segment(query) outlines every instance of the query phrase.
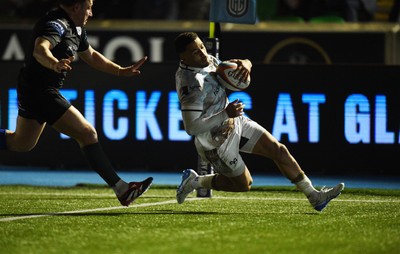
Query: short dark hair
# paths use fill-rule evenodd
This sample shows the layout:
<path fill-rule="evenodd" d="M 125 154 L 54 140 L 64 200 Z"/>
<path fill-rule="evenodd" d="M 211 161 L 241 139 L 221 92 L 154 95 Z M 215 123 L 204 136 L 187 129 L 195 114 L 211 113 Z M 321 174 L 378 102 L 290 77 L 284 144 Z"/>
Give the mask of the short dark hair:
<path fill-rule="evenodd" d="M 179 54 L 185 51 L 187 46 L 187 45 L 196 40 L 199 36 L 194 32 L 183 32 L 176 37 L 174 43 L 176 52 Z"/>
<path fill-rule="evenodd" d="M 58 4 L 61 5 L 67 6 L 71 6 L 77 3 L 82 3 L 86 1 L 87 0 L 58 0 Z"/>

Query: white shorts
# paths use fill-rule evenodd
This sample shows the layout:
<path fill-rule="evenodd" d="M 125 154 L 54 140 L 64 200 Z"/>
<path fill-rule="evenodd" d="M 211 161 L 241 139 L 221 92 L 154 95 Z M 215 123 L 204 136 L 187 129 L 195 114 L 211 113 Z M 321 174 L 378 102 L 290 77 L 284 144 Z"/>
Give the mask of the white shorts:
<path fill-rule="evenodd" d="M 230 177 L 240 176 L 245 170 L 245 164 L 239 152 L 252 153 L 254 147 L 261 135 L 267 131 L 262 126 L 248 118 L 243 116 L 241 116 L 234 118 L 234 129 L 222 145 L 212 150 L 206 150 L 196 138 L 195 141 L 195 145 L 198 152 L 202 159 L 208 162 L 212 165 L 215 172 Z"/>

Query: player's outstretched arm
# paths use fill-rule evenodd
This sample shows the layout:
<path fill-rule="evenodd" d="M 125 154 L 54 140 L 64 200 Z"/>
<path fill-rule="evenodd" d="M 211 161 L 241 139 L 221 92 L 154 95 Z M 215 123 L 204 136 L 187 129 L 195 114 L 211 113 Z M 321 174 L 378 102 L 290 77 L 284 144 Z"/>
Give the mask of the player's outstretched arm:
<path fill-rule="evenodd" d="M 60 73 L 64 71 L 69 71 L 73 68 L 70 65 L 74 58 L 73 56 L 63 59 L 59 60 L 55 57 L 53 55 L 51 52 L 52 46 L 50 42 L 46 39 L 42 37 L 38 37 L 37 39 L 36 37 L 33 53 L 34 58 L 43 66 L 54 71 L 58 73 Z"/>
<path fill-rule="evenodd" d="M 119 76 L 126 76 L 126 77 L 138 75 L 140 74 L 140 68 L 144 63 L 147 59 L 147 56 L 145 56 L 136 63 L 130 66 L 126 67 L 121 67 L 119 71 Z"/>
<path fill-rule="evenodd" d="M 99 52 L 95 50 L 90 46 L 87 50 L 79 53 L 80 58 L 84 61 L 90 66 L 100 71 L 118 76 L 123 76 L 127 77 L 139 75 L 140 73 L 140 68 L 147 59 L 147 55 L 141 59 L 136 63 L 130 66 L 126 67 L 122 67 L 114 62 L 107 58 Z"/>

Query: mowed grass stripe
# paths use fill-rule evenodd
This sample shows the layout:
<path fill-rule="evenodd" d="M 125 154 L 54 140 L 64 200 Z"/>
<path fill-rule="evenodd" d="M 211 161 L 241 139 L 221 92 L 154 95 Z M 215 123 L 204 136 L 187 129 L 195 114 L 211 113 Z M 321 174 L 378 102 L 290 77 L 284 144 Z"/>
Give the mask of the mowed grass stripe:
<path fill-rule="evenodd" d="M 270 201 L 304 201 L 306 200 L 305 196 L 304 198 L 276 198 L 250 197 L 246 198 L 244 197 L 212 197 L 218 199 L 240 200 L 258 200 L 263 201 L 261 200 Z M 340 196 L 332 201 L 337 202 L 351 202 L 372 203 L 380 203 L 391 202 L 395 202 L 399 203 L 400 201 L 400 200 L 386 199 L 344 199 Z"/>
<path fill-rule="evenodd" d="M 0 222 L 16 221 L 17 220 L 30 219 L 44 217 L 64 215 L 80 213 L 90 213 L 104 211 L 116 210 L 136 208 L 155 206 L 162 205 L 173 204 L 177 203 L 175 199 L 174 200 L 170 200 L 150 203 L 134 204 L 129 207 L 120 206 L 89 209 L 68 211 L 51 213 L 30 215 L 11 217 L 4 218 L 0 219 Z M 235 200 L 248 200 L 271 201 L 305 201 L 305 198 L 289 198 L 285 197 L 281 198 L 271 197 L 231 197 L 213 196 L 212 198 L 216 199 Z M 382 199 L 379 200 L 375 199 L 336 199 L 331 202 L 349 202 L 372 203 L 389 203 L 387 202 L 399 203 L 400 200 Z M 62 196 L 104 196 L 108 197 L 113 195 L 97 194 L 67 194 L 57 193 L 57 195 Z M 23 195 L 38 195 L 36 196 L 55 195 L 51 193 L 23 193 Z M 187 198 L 185 202 L 192 201 L 205 200 L 208 198 L 195 198 Z M 146 197 L 161 197 L 154 195 L 149 195 Z"/>
<path fill-rule="evenodd" d="M 399 253 L 400 201 L 400 191 L 368 190 L 347 190 L 322 213 L 314 211 L 303 194 L 297 190 L 280 188 L 242 193 L 213 192 L 213 198 L 196 198 L 196 193 L 191 194 L 186 202 L 180 206 L 175 199 L 176 188 L 152 188 L 134 204 L 128 208 L 120 206 L 111 190 L 104 188 L 70 188 L 66 189 L 19 187 L 10 187 L 0 187 L 0 236 L 0 253 L 11 253 L 15 254 L 30 253 L 50 254 L 54 253 L 121 254 L 125 253 L 168 254 L 190 253 L 194 254 L 213 253 L 227 254 L 258 253 L 300 254 L 317 253 L 329 253 L 342 254 L 355 253 L 370 254 L 377 253 L 386 254 Z M 14 217 L 18 219 L 7 222 L 3 221 Z M 35 219 L 32 215 L 41 216 Z"/>
<path fill-rule="evenodd" d="M 40 193 L 32 192 L 8 192 L 6 193 L 0 193 L 0 195 L 10 195 L 33 196 L 57 196 L 80 197 L 115 197 L 115 194 L 102 194 L 90 193 L 86 194 L 82 193 L 58 193 L 44 192 Z M 289 201 L 303 201 L 307 198 L 303 197 L 296 198 L 296 197 L 287 198 L 289 197 L 249 197 L 227 197 L 223 196 L 213 195 L 212 198 L 220 199 L 243 200 L 255 200 L 278 201 L 282 200 Z M 349 199 L 345 197 L 346 194 L 340 196 L 333 201 L 344 202 L 358 202 L 369 203 L 369 202 L 373 203 L 396 202 L 400 202 L 400 199 Z M 171 196 L 149 195 L 145 194 L 144 198 L 145 197 L 154 198 L 171 198 Z"/>

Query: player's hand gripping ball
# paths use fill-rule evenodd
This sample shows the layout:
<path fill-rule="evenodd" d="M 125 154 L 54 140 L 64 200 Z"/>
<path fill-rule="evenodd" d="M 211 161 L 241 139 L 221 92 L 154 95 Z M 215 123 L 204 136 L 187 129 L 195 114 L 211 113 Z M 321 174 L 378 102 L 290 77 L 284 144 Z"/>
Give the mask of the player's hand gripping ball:
<path fill-rule="evenodd" d="M 220 84 L 229 90 L 234 91 L 241 91 L 246 89 L 250 84 L 250 75 L 248 78 L 245 82 L 242 82 L 234 77 L 233 74 L 237 67 L 237 64 L 233 62 L 225 61 L 219 64 L 216 71 L 217 75 L 217 78 Z"/>

